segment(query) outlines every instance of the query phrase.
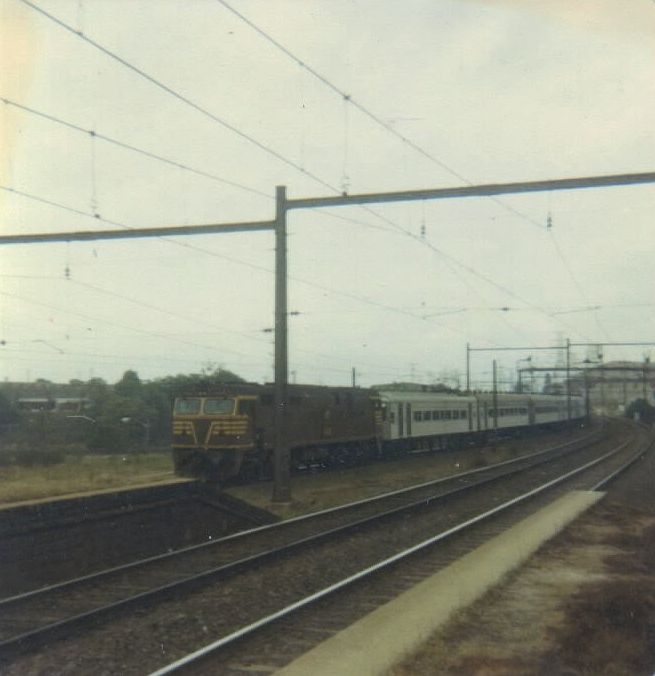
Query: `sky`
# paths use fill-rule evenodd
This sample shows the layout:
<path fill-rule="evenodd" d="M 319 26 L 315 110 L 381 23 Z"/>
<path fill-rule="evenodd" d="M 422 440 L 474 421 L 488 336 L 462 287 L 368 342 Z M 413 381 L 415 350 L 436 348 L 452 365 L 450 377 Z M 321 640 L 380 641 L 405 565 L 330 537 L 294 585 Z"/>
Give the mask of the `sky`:
<path fill-rule="evenodd" d="M 387 191 L 653 171 L 655 90 L 655 2 L 648 0 L 511 1 L 439 0 L 229 0 L 0 0 L 0 235 L 273 220 L 275 186 L 285 184 L 290 198 Z M 360 385 L 397 381 L 464 383 L 466 344 L 474 348 L 655 341 L 653 185 L 490 197 L 292 211 L 289 217 L 289 364 L 291 381 L 347 386 L 354 366 Z M 273 379 L 274 245 L 272 232 L 0 246 L 0 380 L 18 381 L 103 378 L 112 383 L 133 368 L 143 380 L 222 367 L 258 383 Z M 473 351 L 472 385 L 490 388 L 492 359 L 498 361 L 501 382 L 511 383 L 516 367 L 562 365 L 563 350 Z M 602 358 L 644 360 L 651 347 L 605 346 Z M 599 352 L 581 345 L 572 350 L 574 364 Z"/>

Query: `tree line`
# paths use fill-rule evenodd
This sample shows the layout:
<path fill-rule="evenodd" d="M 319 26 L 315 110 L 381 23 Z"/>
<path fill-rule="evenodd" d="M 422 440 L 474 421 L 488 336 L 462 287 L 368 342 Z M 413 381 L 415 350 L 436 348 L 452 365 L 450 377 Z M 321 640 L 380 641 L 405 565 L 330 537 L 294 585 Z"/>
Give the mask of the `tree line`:
<path fill-rule="evenodd" d="M 55 462 L 70 453 L 95 453 L 140 452 L 155 449 L 167 449 L 170 445 L 173 400 L 180 392 L 230 382 L 245 382 L 242 378 L 227 369 L 215 368 L 198 374 L 181 374 L 144 382 L 135 370 L 127 370 L 116 383 L 111 384 L 100 378 L 92 378 L 87 381 L 73 380 L 67 385 L 86 401 L 83 407 L 75 411 L 21 410 L 18 399 L 8 383 L 0 384 L 0 465 L 15 462 L 23 464 Z M 59 386 L 41 379 L 37 382 L 41 392 L 54 391 Z"/>

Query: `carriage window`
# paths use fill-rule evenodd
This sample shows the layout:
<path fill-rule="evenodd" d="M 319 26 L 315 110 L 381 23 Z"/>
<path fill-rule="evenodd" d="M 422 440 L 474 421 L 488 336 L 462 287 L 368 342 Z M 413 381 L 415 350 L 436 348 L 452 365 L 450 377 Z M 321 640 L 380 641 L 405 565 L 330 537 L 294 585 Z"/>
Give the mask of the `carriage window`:
<path fill-rule="evenodd" d="M 203 409 L 204 413 L 212 415 L 228 415 L 234 413 L 235 400 L 232 398 L 209 398 L 205 400 Z"/>
<path fill-rule="evenodd" d="M 423 414 L 423 419 L 427 421 L 431 420 L 432 418 L 432 412 L 430 411 L 424 411 Z"/>
<path fill-rule="evenodd" d="M 459 419 L 459 410 L 456 410 L 452 412 L 452 415 L 453 419 Z"/>
<path fill-rule="evenodd" d="M 445 419 L 450 420 L 452 416 L 452 412 L 450 411 L 445 411 L 442 413 L 443 419 Z"/>
<path fill-rule="evenodd" d="M 465 419 L 467 418 L 467 411 L 465 410 L 461 410 L 460 413 L 460 418 Z"/>
<path fill-rule="evenodd" d="M 201 400 L 198 398 L 179 398 L 175 400 L 174 413 L 182 415 L 194 415 L 199 413 Z"/>
<path fill-rule="evenodd" d="M 414 421 L 421 421 L 422 419 L 422 415 L 420 411 L 415 411 L 414 414 Z"/>

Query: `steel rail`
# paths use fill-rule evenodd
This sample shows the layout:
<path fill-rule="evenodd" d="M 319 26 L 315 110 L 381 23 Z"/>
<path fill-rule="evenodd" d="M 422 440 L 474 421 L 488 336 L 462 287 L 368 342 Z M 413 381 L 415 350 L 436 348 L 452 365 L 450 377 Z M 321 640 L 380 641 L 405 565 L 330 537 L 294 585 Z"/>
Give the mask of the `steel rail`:
<path fill-rule="evenodd" d="M 344 513 L 352 509 L 423 489 L 452 481 L 457 481 L 482 472 L 491 472 L 498 468 L 534 458 L 552 452 L 565 449 L 578 443 L 591 445 L 600 434 L 601 430 L 595 430 L 589 434 L 577 439 L 491 465 L 461 472 L 359 500 L 294 517 L 279 522 L 258 526 L 217 539 L 188 546 L 171 552 L 167 552 L 60 582 L 9 597 L 0 600 L 0 612 L 12 604 L 52 592 L 67 589 L 90 582 L 99 581 L 103 578 L 169 559 L 175 558 L 198 551 L 219 546 L 227 542 L 247 537 L 264 531 L 284 528 L 300 522 L 307 522 L 326 515 L 340 512 Z"/>
<path fill-rule="evenodd" d="M 604 455 L 585 464 L 508 501 L 417 544 L 344 579 L 287 606 L 261 619 L 211 643 L 153 672 L 148 676 L 166 676 L 181 670 L 223 648 L 251 635 L 260 629 L 353 584 L 358 581 L 390 567 L 420 551 L 424 550 L 445 539 L 539 494 L 598 464 L 622 451 L 630 441 L 626 441 Z"/>
<path fill-rule="evenodd" d="M 444 500 L 458 494 L 470 491 L 482 485 L 502 480 L 514 474 L 529 470 L 547 461 L 545 460 L 473 483 L 456 487 L 445 493 L 424 497 L 414 502 L 402 505 L 306 536 L 283 545 L 255 553 L 188 577 L 170 582 L 123 599 L 83 612 L 0 641 L 0 654 L 24 650 L 26 646 L 62 635 L 63 631 L 85 624 L 90 620 L 98 620 L 117 611 L 140 605 L 183 591 L 188 591 L 205 586 L 210 580 L 238 573 L 264 561 L 353 530 L 400 513 L 424 508 L 436 501 Z M 513 460 L 524 460 L 544 454 L 544 450 L 534 454 Z M 550 450 L 560 451 L 576 442 L 570 442 Z M 467 474 L 475 474 L 481 469 L 488 471 L 492 468 L 480 468 Z M 493 467 L 512 463 L 506 461 Z"/>
<path fill-rule="evenodd" d="M 645 456 L 648 452 L 652 450 L 655 445 L 655 438 L 650 438 L 645 444 L 633 457 L 595 485 L 591 490 L 596 491 L 603 489 L 617 477 L 624 472 L 636 462 Z"/>

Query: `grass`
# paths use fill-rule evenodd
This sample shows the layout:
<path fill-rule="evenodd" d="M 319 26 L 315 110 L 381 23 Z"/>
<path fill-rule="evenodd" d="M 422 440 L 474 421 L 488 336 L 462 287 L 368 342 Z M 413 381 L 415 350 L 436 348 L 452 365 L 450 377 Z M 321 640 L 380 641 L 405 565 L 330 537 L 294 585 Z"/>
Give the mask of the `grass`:
<path fill-rule="evenodd" d="M 68 456 L 62 463 L 48 466 L 24 466 L 12 465 L 0 468 L 0 504 L 51 497 L 96 490 L 118 488 L 173 479 L 172 461 L 170 452 L 153 452 L 145 454 Z"/>

